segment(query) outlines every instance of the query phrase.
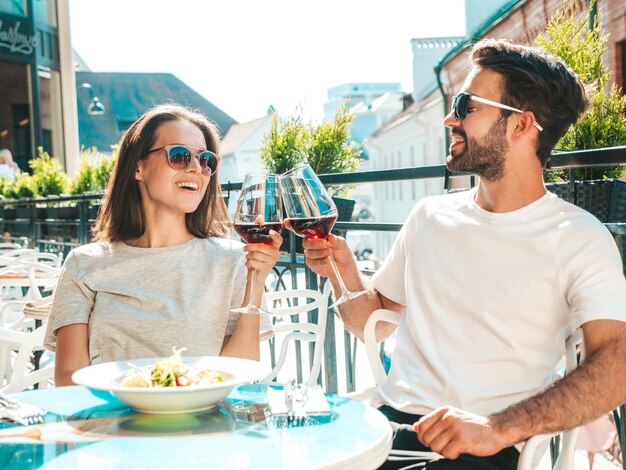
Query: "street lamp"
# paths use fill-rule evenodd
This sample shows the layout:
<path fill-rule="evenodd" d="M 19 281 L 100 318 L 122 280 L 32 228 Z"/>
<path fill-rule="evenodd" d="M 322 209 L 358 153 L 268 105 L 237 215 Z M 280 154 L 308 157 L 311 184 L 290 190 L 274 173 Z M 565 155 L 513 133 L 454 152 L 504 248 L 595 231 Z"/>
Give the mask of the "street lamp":
<path fill-rule="evenodd" d="M 102 103 L 97 96 L 95 96 L 92 85 L 88 83 L 82 83 L 79 87 L 89 89 L 90 97 L 91 95 L 91 100 L 87 108 L 88 115 L 102 115 L 106 113 L 106 109 Z"/>

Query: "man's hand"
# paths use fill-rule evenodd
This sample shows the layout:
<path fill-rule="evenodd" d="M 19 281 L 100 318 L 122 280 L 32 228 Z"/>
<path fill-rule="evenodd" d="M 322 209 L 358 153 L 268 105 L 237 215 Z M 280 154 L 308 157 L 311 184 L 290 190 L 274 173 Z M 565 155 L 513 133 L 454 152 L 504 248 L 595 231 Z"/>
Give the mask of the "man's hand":
<path fill-rule="evenodd" d="M 304 254 L 307 266 L 314 272 L 329 279 L 335 285 L 336 277 L 330 263 L 330 257 L 333 257 L 338 268 L 342 275 L 349 270 L 352 265 L 356 268 L 353 255 L 347 242 L 341 237 L 330 234 L 327 239 L 303 239 Z M 291 227 L 288 220 L 284 220 L 284 226 L 291 230 Z"/>
<path fill-rule="evenodd" d="M 475 415 L 453 407 L 444 406 L 424 416 L 414 424 L 414 428 L 421 442 L 448 459 L 456 459 L 461 454 L 469 454 L 477 456 L 491 456 L 514 443 L 507 442 L 503 433 L 495 427 L 489 418 Z"/>

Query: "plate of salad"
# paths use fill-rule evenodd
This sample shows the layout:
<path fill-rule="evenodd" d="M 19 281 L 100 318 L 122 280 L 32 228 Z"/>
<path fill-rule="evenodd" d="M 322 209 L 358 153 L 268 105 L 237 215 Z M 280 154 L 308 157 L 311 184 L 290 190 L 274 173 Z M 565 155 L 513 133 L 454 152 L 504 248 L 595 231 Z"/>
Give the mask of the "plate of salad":
<path fill-rule="evenodd" d="M 93 389 L 109 391 L 121 401 L 140 412 L 156 414 L 172 414 L 196 412 L 213 408 L 220 401 L 229 394 L 234 387 L 260 379 L 268 373 L 259 362 L 246 359 L 216 356 L 186 357 L 181 355 L 184 349 L 174 350 L 174 355 L 164 358 L 148 358 L 104 363 L 90 366 L 76 371 L 72 376 L 74 383 Z"/>

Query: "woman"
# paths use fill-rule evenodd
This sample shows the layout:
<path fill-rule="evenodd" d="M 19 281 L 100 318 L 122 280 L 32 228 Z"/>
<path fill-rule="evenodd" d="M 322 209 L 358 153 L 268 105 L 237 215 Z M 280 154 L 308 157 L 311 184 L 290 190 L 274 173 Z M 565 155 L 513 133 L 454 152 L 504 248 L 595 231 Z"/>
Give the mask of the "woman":
<path fill-rule="evenodd" d="M 256 270 L 258 280 L 264 280 L 279 257 L 280 234 L 272 233 L 273 244 L 240 244 L 229 239 L 229 220 L 217 177 L 219 139 L 216 128 L 203 116 L 176 105 L 161 105 L 147 112 L 132 125 L 121 141 L 119 153 L 94 230 L 96 242 L 74 249 L 66 260 L 55 296 L 47 329 L 45 347 L 56 352 L 55 382 L 57 386 L 72 384 L 71 374 L 80 368 L 96 363 L 145 357 L 170 356 L 173 347 L 186 348 L 187 355 L 221 355 L 259 359 L 259 315 L 233 315 L 228 309 L 246 304 L 249 296 L 245 273 Z M 256 303 L 261 301 L 263 282 L 258 282 L 256 292 L 252 293 Z"/>
<path fill-rule="evenodd" d="M 12 181 L 15 179 L 16 173 L 19 170 L 17 165 L 15 164 L 13 160 L 11 151 L 8 149 L 0 149 L 0 177 L 4 177 Z"/>

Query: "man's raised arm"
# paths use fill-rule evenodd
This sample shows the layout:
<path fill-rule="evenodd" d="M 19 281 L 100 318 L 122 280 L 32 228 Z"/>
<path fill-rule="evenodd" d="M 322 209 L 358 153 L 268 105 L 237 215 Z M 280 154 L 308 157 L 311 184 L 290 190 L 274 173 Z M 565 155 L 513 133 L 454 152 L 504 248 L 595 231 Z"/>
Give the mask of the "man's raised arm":
<path fill-rule="evenodd" d="M 322 276 L 327 277 L 332 284 L 335 293 L 340 295 L 341 289 L 339 282 L 331 266 L 329 257 L 333 256 L 347 289 L 354 292 L 367 289 L 367 293 L 342 304 L 339 308 L 340 315 L 346 326 L 350 331 L 362 340 L 365 325 L 369 317 L 374 310 L 382 308 L 404 313 L 404 306 L 392 301 L 381 294 L 367 282 L 363 278 L 359 272 L 353 255 L 347 242 L 343 238 L 330 234 L 327 240 L 319 239 L 304 240 L 303 245 L 305 249 L 304 253 L 307 264 L 311 270 Z M 386 322 L 379 322 L 376 329 L 377 340 L 382 341 L 394 331 L 396 326 Z"/>

